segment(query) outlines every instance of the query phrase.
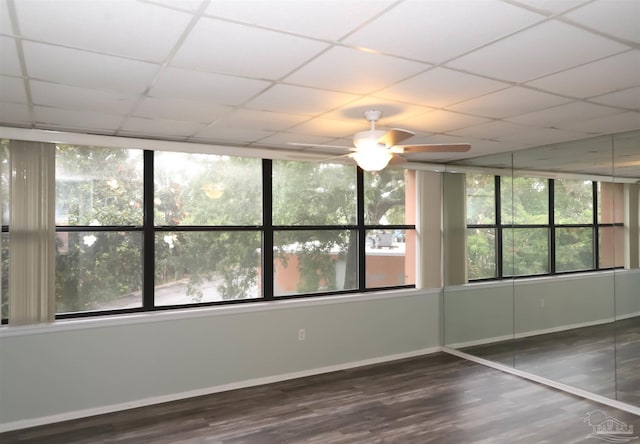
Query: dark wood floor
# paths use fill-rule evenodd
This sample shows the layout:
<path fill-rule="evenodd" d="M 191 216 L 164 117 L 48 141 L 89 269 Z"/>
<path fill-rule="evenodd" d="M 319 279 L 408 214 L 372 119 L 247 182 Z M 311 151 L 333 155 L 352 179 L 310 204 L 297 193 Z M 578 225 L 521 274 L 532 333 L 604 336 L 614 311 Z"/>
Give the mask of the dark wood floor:
<path fill-rule="evenodd" d="M 590 417 L 601 420 L 608 416 L 640 430 L 640 417 L 576 397 L 448 354 L 440 353 L 432 355 L 200 397 L 2 434 L 0 440 L 4 444 L 17 442 L 54 444 L 101 443 L 216 443 L 220 444 L 259 443 L 443 443 L 460 444 L 543 443 L 560 444 L 605 442 L 588 436 L 594 429 L 584 420 L 590 412 L 601 410 Z"/>
<path fill-rule="evenodd" d="M 640 406 L 640 316 L 611 323 L 524 338 L 461 349 L 467 353 L 505 364 L 527 372 L 634 405 Z"/>

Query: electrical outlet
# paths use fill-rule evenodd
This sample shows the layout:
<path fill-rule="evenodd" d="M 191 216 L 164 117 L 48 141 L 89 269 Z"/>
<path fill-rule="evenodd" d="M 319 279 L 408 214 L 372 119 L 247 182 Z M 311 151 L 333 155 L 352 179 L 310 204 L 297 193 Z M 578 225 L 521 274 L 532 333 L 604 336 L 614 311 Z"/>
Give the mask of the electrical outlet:
<path fill-rule="evenodd" d="M 306 331 L 304 328 L 300 328 L 298 331 L 298 340 L 301 341 L 305 341 L 306 337 Z"/>
<path fill-rule="evenodd" d="M 540 301 L 540 307 L 543 308 L 545 307 L 545 302 L 544 298 L 541 298 Z"/>

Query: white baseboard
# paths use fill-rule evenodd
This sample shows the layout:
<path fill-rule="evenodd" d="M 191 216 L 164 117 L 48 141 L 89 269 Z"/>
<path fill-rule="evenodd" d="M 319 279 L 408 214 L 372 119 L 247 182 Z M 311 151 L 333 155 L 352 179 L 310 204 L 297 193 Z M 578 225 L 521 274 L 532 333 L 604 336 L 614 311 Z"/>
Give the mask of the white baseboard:
<path fill-rule="evenodd" d="M 442 347 L 437 346 L 419 350 L 333 365 L 317 368 L 258 378 L 183 392 L 151 397 L 127 402 L 78 410 L 42 417 L 14 421 L 0 424 L 0 433 L 32 427 L 109 413 L 135 408 L 147 406 L 232 390 L 262 385 L 326 373 L 354 368 L 436 353 L 442 351 Z"/>
<path fill-rule="evenodd" d="M 593 326 L 605 324 L 614 322 L 616 320 L 613 318 L 605 318 L 597 320 L 579 323 L 565 325 L 543 329 L 518 333 L 514 334 L 514 338 L 517 339 L 540 335 L 552 333 Z"/>
<path fill-rule="evenodd" d="M 640 317 L 640 312 L 629 313 L 631 314 L 620 315 L 616 316 L 616 320 L 623 320 L 638 317 Z"/>
<path fill-rule="evenodd" d="M 452 349 L 458 349 L 468 347 L 488 344 L 500 342 L 509 340 L 513 339 L 513 334 L 506 335 L 493 337 L 470 341 L 456 343 L 450 344 L 446 344 L 445 346 Z"/>
<path fill-rule="evenodd" d="M 505 335 L 464 342 L 449 344 L 444 345 L 452 349 L 457 349 L 500 342 L 513 339 L 517 339 L 540 335 L 564 331 L 614 322 L 614 318 L 605 318 L 598 320 L 580 323 L 571 324 L 554 327 L 531 331 L 516 333 L 512 335 Z M 617 317 L 617 320 L 620 320 L 640 316 L 640 313 L 633 313 L 631 314 Z"/>

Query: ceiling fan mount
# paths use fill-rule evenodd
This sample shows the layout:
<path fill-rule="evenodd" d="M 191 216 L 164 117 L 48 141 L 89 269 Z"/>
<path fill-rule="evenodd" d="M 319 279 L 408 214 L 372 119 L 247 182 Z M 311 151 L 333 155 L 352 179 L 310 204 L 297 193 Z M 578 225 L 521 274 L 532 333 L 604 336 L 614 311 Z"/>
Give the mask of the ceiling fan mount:
<path fill-rule="evenodd" d="M 355 134 L 353 140 L 354 147 L 353 152 L 339 157 L 352 157 L 362 169 L 369 171 L 378 171 L 384 168 L 390 163 L 400 163 L 408 161 L 402 154 L 407 153 L 432 152 L 464 152 L 470 149 L 470 144 L 425 144 L 401 145 L 401 143 L 416 134 L 407 130 L 394 128 L 389 130 L 377 130 L 375 125 L 382 115 L 382 111 L 375 109 L 364 111 L 364 117 L 370 124 L 370 129 Z M 292 145 L 309 145 L 296 143 Z"/>

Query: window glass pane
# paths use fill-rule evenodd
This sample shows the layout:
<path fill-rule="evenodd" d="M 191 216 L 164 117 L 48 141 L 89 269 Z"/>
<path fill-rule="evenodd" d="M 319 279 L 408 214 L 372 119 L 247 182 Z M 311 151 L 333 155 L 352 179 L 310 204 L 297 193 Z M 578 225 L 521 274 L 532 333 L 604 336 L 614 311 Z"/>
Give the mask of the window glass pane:
<path fill-rule="evenodd" d="M 569 228 L 556 228 L 556 272 L 592 269 L 594 267 L 593 260 L 593 229 L 590 227 L 573 227 Z"/>
<path fill-rule="evenodd" d="M 234 157 L 200 154 L 165 152 L 154 152 L 154 196 L 155 210 L 154 221 L 155 225 L 215 225 L 219 226 L 244 225 L 260 225 L 262 221 L 262 171 L 260 159 Z"/>
<path fill-rule="evenodd" d="M 599 267 L 604 268 L 623 267 L 624 263 L 625 246 L 624 241 L 624 227 L 619 226 L 617 227 L 599 227 Z"/>
<path fill-rule="evenodd" d="M 467 229 L 467 264 L 468 278 L 471 280 L 477 279 L 494 278 L 497 276 L 496 260 L 496 246 L 495 229 L 481 228 Z"/>
<path fill-rule="evenodd" d="M 94 225 L 101 226 L 142 225 L 143 173 L 143 150 L 64 145 L 57 145 L 56 150 L 56 212 L 55 219 L 57 225 Z"/>
<path fill-rule="evenodd" d="M 314 231 L 303 230 L 301 231 L 275 231 L 274 236 L 274 296 L 336 291 L 357 288 L 357 236 L 355 231 L 343 230 Z"/>
<path fill-rule="evenodd" d="M 597 186 L 598 192 L 598 223 L 624 223 L 624 192 L 623 183 L 598 182 Z"/>
<path fill-rule="evenodd" d="M 303 162 L 273 161 L 273 225 L 331 225 L 354 224 L 356 212 L 356 169 L 352 166 L 337 164 Z"/>
<path fill-rule="evenodd" d="M 547 179 L 531 177 L 501 177 L 502 215 L 502 224 L 549 224 L 548 207 L 548 183 Z"/>
<path fill-rule="evenodd" d="M 260 297 L 259 275 L 261 258 L 260 253 L 261 242 L 260 233 L 251 231 L 247 232 L 179 232 L 164 231 L 156 233 L 155 280 L 155 305 L 160 306 L 255 298 Z"/>
<path fill-rule="evenodd" d="M 589 224 L 593 223 L 593 196 L 592 181 L 583 180 L 556 179 L 554 184 L 555 190 L 554 196 L 555 214 L 555 224 Z"/>
<path fill-rule="evenodd" d="M 0 139 L 0 201 L 1 205 L 0 209 L 1 213 L 1 224 L 5 226 L 9 224 L 10 192 L 10 176 L 9 153 L 9 139 Z"/>
<path fill-rule="evenodd" d="M 142 232 L 97 232 L 56 232 L 56 305 L 58 313 L 97 310 L 105 310 L 136 307 L 142 306 Z"/>
<path fill-rule="evenodd" d="M 0 256 L 1 264 L 0 262 L 1 281 L 0 314 L 0 319 L 8 319 L 8 300 L 9 282 L 8 278 L 9 274 L 9 237 L 8 233 L 2 233 L 0 239 Z"/>
<path fill-rule="evenodd" d="M 366 271 L 366 288 L 387 287 L 415 284 L 415 230 L 369 230 L 366 237 L 367 241 L 365 265 Z"/>
<path fill-rule="evenodd" d="M 466 174 L 466 197 L 467 219 L 467 224 L 496 224 L 495 205 L 495 178 L 493 175 L 473 174 Z"/>
<path fill-rule="evenodd" d="M 535 275 L 549 273 L 549 230 L 546 228 L 516 228 L 512 229 L 505 229 L 503 239 L 503 276 L 509 276 Z"/>
<path fill-rule="evenodd" d="M 375 225 L 386 225 L 390 224 L 403 225 L 411 225 L 415 223 L 415 171 L 389 168 L 376 172 L 365 172 L 364 176 L 365 208 L 365 223 Z"/>

